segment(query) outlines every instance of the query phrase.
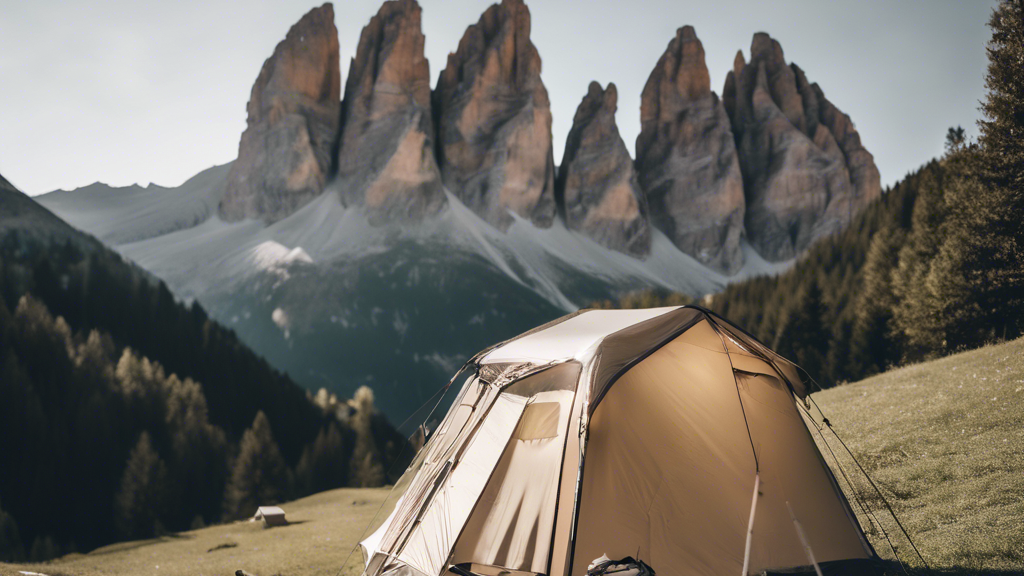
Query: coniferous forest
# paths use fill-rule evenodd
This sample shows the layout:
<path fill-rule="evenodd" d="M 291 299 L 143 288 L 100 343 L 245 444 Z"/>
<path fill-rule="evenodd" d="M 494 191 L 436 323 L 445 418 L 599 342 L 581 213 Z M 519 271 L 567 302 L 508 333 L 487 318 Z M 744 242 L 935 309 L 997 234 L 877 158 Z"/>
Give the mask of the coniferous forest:
<path fill-rule="evenodd" d="M 993 35 L 988 47 L 987 93 L 977 141 L 967 141 L 962 127 L 950 128 L 946 138 L 946 154 L 908 175 L 856 218 L 847 229 L 814 245 L 787 273 L 755 278 L 731 285 L 721 293 L 704 298 L 703 304 L 747 329 L 759 339 L 802 366 L 824 387 L 857 380 L 896 366 L 1020 336 L 1024 331 L 1024 138 L 1024 80 L 1019 62 L 1024 61 L 1024 10 L 1019 2 L 1004 2 L 994 11 L 989 23 Z M 685 296 L 650 293 L 629 295 L 616 304 L 624 308 L 682 304 Z"/>
<path fill-rule="evenodd" d="M 197 304 L 186 305 L 174 299 L 165 285 L 35 205 L 2 180 L 7 225 L 0 228 L 0 434 L 0 560 L 45 559 L 74 550 L 85 551 L 116 540 L 140 538 L 251 515 L 257 507 L 340 485 L 382 485 L 396 460 L 402 457 L 407 442 L 374 408 L 372 391 L 364 389 L 350 402 L 320 394 L 312 397 L 241 344 L 232 332 L 211 321 Z"/>

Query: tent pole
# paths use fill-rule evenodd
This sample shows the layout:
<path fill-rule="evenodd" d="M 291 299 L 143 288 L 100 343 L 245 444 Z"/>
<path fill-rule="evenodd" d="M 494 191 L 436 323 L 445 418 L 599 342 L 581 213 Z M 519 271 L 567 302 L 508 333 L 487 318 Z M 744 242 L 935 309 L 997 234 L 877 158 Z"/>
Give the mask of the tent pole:
<path fill-rule="evenodd" d="M 749 572 L 750 556 L 752 544 L 752 539 L 755 517 L 756 508 L 759 492 L 759 471 L 755 476 L 755 481 L 752 500 L 752 503 L 747 532 L 742 576 L 748 576 Z"/>
<path fill-rule="evenodd" d="M 786 505 L 801 543 L 805 549 L 809 560 L 815 569 L 817 576 L 823 576 L 819 564 L 817 563 L 812 550 L 806 538 L 806 536 L 801 526 L 794 513 L 789 501 L 787 499 Z"/>

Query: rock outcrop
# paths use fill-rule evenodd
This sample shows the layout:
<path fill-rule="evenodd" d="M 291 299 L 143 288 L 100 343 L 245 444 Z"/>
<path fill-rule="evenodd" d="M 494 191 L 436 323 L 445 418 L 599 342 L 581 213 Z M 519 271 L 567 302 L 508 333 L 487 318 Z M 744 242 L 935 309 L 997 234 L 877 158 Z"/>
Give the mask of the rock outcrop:
<path fill-rule="evenodd" d="M 722 102 L 711 89 L 703 48 L 692 27 L 686 26 L 679 29 L 647 81 L 641 98 L 641 132 L 636 141 L 636 163 L 640 185 L 647 195 L 652 224 L 660 229 L 683 251 L 712 268 L 731 274 L 744 265 L 740 239 L 743 231 L 744 203 L 743 183 L 728 115 Z"/>
<path fill-rule="evenodd" d="M 501 4 L 489 7 L 476 24 L 469 27 L 460 41 L 457 51 L 449 55 L 446 69 L 441 72 L 434 94 L 434 110 L 437 121 L 439 166 L 445 186 L 484 219 L 504 231 L 513 221 L 510 211 L 543 227 L 549 226 L 555 217 L 554 182 L 550 105 L 547 92 L 540 78 L 541 59 L 530 39 L 531 15 L 522 0 L 502 0 Z"/>
<path fill-rule="evenodd" d="M 362 31 L 356 54 L 349 69 L 343 106 L 343 126 L 338 155 L 338 186 L 345 204 L 364 206 L 372 221 L 411 220 L 438 211 L 446 202 L 434 153 L 434 129 L 431 111 L 429 65 L 424 55 L 424 36 L 421 30 L 421 9 L 415 0 L 394 0 L 385 3 Z"/>
<path fill-rule="evenodd" d="M 293 26 L 270 58 L 266 60 L 252 89 L 248 107 L 247 127 L 241 138 L 238 157 L 229 174 L 225 194 L 219 206 L 219 214 L 225 219 L 261 218 L 269 222 L 283 218 L 322 192 L 332 165 L 332 149 L 338 131 L 340 110 L 340 78 L 338 33 L 334 23 L 334 8 L 328 3 L 310 11 Z"/>
<path fill-rule="evenodd" d="M 778 261 L 795 257 L 817 239 L 840 230 L 849 223 L 857 212 L 880 195 L 880 179 L 871 155 L 863 147 L 849 119 L 825 99 L 820 87 L 808 82 L 803 72 L 795 65 L 787 65 L 780 44 L 765 33 L 756 33 L 752 41 L 750 63 L 745 62 L 741 52 L 737 55 L 733 70 L 727 77 L 723 95 L 736 138 L 747 201 L 746 231 L 751 243 L 765 259 Z"/>
<path fill-rule="evenodd" d="M 632 159 L 619 133 L 615 120 L 617 105 L 617 90 L 614 84 L 609 84 L 605 90 L 596 82 L 592 82 L 573 119 L 555 186 L 557 203 L 568 228 L 582 232 L 604 246 L 633 256 L 642 257 L 649 253 L 651 239 L 646 198 L 640 189 Z"/>

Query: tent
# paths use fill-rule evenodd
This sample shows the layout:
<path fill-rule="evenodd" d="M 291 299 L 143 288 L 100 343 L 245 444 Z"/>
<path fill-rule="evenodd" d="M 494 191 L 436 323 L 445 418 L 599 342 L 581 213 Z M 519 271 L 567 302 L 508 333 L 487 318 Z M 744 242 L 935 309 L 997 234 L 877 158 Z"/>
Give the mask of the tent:
<path fill-rule="evenodd" d="M 878 558 L 813 440 L 799 404 L 808 392 L 803 372 L 737 327 L 701 307 L 687 306 L 640 310 L 582 310 L 478 353 L 452 381 L 463 383 L 452 406 L 395 487 L 382 523 L 361 544 L 367 576 L 510 575 L 581 576 L 598 557 L 640 559 L 662 575 L 737 575 L 802 569 L 828 571 Z"/>

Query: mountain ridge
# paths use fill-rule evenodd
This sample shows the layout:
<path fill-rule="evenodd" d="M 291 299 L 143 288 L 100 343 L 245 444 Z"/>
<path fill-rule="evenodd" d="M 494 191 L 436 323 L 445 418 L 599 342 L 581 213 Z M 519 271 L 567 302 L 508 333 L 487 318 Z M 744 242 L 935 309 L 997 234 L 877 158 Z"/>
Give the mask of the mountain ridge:
<path fill-rule="evenodd" d="M 271 223 L 287 216 L 328 188 L 339 189 L 346 205 L 362 206 L 378 226 L 393 221 L 415 221 L 442 208 L 441 184 L 495 228 L 504 231 L 511 225 L 513 212 L 543 228 L 560 219 L 608 247 L 644 259 L 648 254 L 645 241 L 572 220 L 577 212 L 596 213 L 604 195 L 568 193 L 572 206 L 566 207 L 566 179 L 558 175 L 553 159 L 550 102 L 541 76 L 542 58 L 530 38 L 532 15 L 523 0 L 504 0 L 487 8 L 476 24 L 469 25 L 431 92 L 419 3 L 414 0 L 387 0 L 363 30 L 340 101 L 332 80 L 316 94 L 316 104 L 275 104 L 269 113 L 261 112 L 260 102 L 280 102 L 284 83 L 305 96 L 312 80 L 338 76 L 333 7 L 328 3 L 307 13 L 275 50 L 254 85 L 248 109 L 250 125 L 240 143 L 240 162 L 232 167 L 229 190 L 219 205 L 221 217 L 233 221 L 250 217 Z M 742 236 L 748 239 L 768 261 L 789 261 L 816 239 L 838 231 L 881 192 L 879 173 L 851 122 L 795 64 L 786 64 L 780 44 L 762 31 L 753 36 L 749 66 L 740 51 L 720 97 L 711 90 L 703 46 L 692 26 L 681 26 L 652 71 L 641 96 L 641 129 L 633 162 L 642 210 L 625 195 L 620 202 L 600 206 L 603 222 L 627 221 L 639 231 L 653 226 L 667 235 L 679 249 L 719 272 L 731 274 L 743 268 Z M 336 165 L 329 169 L 317 151 L 325 148 L 326 139 L 275 125 L 296 114 L 308 116 L 333 103 L 342 116 L 335 128 Z M 613 109 L 606 130 L 590 135 L 594 149 L 618 151 Z M 279 152 L 263 164 L 254 150 L 253 130 L 263 130 Z M 298 29 L 314 35 L 315 55 L 292 62 L 281 55 L 306 52 Z M 266 183 L 247 192 L 244 202 L 235 190 L 245 182 Z M 588 186 L 600 186 L 601 174 L 581 175 Z M 572 130 L 565 144 L 572 154 Z M 285 177 L 289 181 L 274 188 L 271 184 Z"/>
<path fill-rule="evenodd" d="M 801 250 L 771 251 L 753 242 L 759 221 L 743 217 L 747 205 L 761 205 L 747 192 L 742 139 L 731 119 L 747 102 L 726 90 L 721 98 L 711 90 L 701 44 L 692 26 L 680 27 L 648 80 L 640 110 L 645 120 L 634 161 L 614 125 L 619 89 L 592 84 L 580 105 L 561 168 L 553 166 L 550 106 L 542 80 L 540 55 L 530 39 L 531 13 L 523 0 L 505 0 L 488 8 L 466 31 L 430 93 L 419 6 L 414 0 L 391 0 L 365 25 L 341 99 L 332 6 L 327 3 L 304 16 L 277 47 L 254 84 L 238 160 L 191 179 L 188 189 L 135 191 L 113 203 L 94 193 L 44 195 L 38 201 L 114 246 L 122 254 L 169 283 L 178 297 L 203 303 L 217 319 L 235 328 L 247 343 L 310 389 L 324 385 L 343 396 L 362 384 L 373 384 L 388 415 L 400 419 L 471 352 L 588 303 L 651 287 L 702 297 L 740 279 L 787 269 Z M 319 114 L 336 98 L 339 118 L 335 130 L 336 177 L 320 159 L 314 172 L 309 158 L 321 158 L 326 139 L 288 128 L 288 118 Z M 302 186 L 246 195 L 233 194 L 241 182 L 271 183 L 292 174 Z M 837 111 L 825 112 L 821 97 L 816 118 L 843 128 Z M 792 125 L 785 131 L 811 149 L 818 146 Z M 803 76 L 791 93 L 818 96 Z M 272 150 L 301 152 L 275 155 L 272 163 L 251 162 Z M 292 85 L 301 91 L 297 101 L 284 97 Z M 821 214 L 811 211 L 799 216 L 816 222 Z M 794 188 L 797 199 L 816 196 Z"/>

